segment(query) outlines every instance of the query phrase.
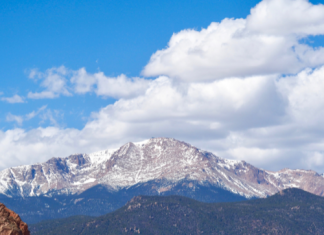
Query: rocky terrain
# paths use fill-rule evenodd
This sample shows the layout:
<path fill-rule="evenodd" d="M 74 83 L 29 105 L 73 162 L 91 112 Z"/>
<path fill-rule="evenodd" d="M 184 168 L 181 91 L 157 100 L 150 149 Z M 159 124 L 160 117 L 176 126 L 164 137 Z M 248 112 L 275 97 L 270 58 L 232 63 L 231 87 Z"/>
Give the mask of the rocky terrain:
<path fill-rule="evenodd" d="M 27 224 L 23 222 L 20 218 L 18 214 L 17 214 L 11 210 L 8 209 L 4 204 L 0 203 L 0 234 L 3 235 L 30 235 Z"/>
<path fill-rule="evenodd" d="M 324 179 L 322 175 L 310 170 L 295 170 L 285 169 L 275 172 L 259 169 L 243 161 L 237 161 L 224 159 L 185 143 L 171 138 L 153 138 L 139 143 L 128 143 L 115 150 L 108 150 L 90 154 L 77 154 L 64 158 L 53 158 L 44 163 L 10 168 L 0 172 L 0 201 L 19 214 L 23 220 L 30 224 L 49 219 L 61 218 L 76 215 L 99 216 L 113 211 L 121 207 L 134 196 L 141 195 L 180 195 L 204 202 L 226 202 L 266 197 L 284 189 L 294 187 L 322 196 L 324 191 Z"/>
<path fill-rule="evenodd" d="M 303 235 L 304 234 L 324 234 L 324 198 L 309 193 L 299 189 L 287 189 L 265 199 L 257 199 L 240 202 L 222 203 L 209 204 L 200 202 L 187 198 L 179 196 L 174 196 L 160 197 L 138 196 L 133 199 L 123 207 L 112 213 L 95 218 L 79 216 L 50 221 L 45 221 L 31 226 L 32 233 L 46 235 L 58 234 L 65 235 L 116 234 L 206 234 L 295 234 Z"/>
<path fill-rule="evenodd" d="M 160 179 L 166 179 L 170 184 L 157 189 L 158 192 L 170 191 L 175 182 L 185 179 L 199 182 L 202 184 L 207 183 L 224 189 L 247 198 L 258 197 L 265 197 L 287 188 L 295 187 L 322 196 L 324 192 L 324 179 L 322 175 L 310 170 L 295 170 L 285 169 L 275 172 L 259 169 L 243 161 L 239 161 L 223 159 L 211 153 L 199 149 L 186 143 L 170 138 L 154 138 L 138 143 L 128 143 L 115 150 L 108 150 L 90 154 L 80 154 L 72 155 L 66 158 L 53 158 L 44 163 L 10 168 L 0 172 L 0 193 L 9 197 L 45 196 L 77 194 L 99 184 L 104 185 L 112 191 L 116 191 L 153 180 Z"/>

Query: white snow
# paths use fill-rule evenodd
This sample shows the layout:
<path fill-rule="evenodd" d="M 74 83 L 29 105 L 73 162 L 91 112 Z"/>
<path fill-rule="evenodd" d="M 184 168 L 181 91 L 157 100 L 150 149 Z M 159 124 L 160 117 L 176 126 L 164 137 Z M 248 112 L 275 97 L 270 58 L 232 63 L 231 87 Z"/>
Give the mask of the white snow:
<path fill-rule="evenodd" d="M 96 181 L 96 179 L 95 178 L 91 178 L 89 179 L 88 179 L 82 182 L 83 181 L 78 181 L 73 183 L 73 185 L 81 185 L 89 183 L 92 183 Z"/>
<path fill-rule="evenodd" d="M 224 168 L 230 169 L 235 167 L 238 164 L 242 162 L 238 160 L 224 159 L 222 159 L 224 163 L 220 162 L 218 162 L 218 166 L 219 165 Z"/>
<path fill-rule="evenodd" d="M 145 145 L 150 142 L 151 139 L 147 139 L 139 142 L 133 142 L 133 144 L 139 147 L 141 147 Z"/>
<path fill-rule="evenodd" d="M 92 164 L 98 165 L 102 163 L 103 162 L 108 161 L 111 157 L 118 149 L 107 149 L 109 150 L 105 150 L 92 153 L 86 156 L 90 157 L 89 158 Z"/>
<path fill-rule="evenodd" d="M 86 160 L 86 164 L 80 165 L 71 162 L 70 158 L 60 159 L 67 164 L 69 170 L 63 173 L 56 171 L 56 166 L 51 164 L 45 163 L 32 166 L 21 166 L 4 170 L 0 172 L 0 193 L 5 193 L 10 194 L 10 189 L 17 185 L 23 195 L 28 193 L 31 196 L 40 195 L 45 193 L 52 189 L 57 189 L 59 193 L 73 193 L 80 192 L 95 184 L 101 183 L 106 184 L 116 189 L 125 187 L 129 187 L 140 182 L 146 182 L 150 180 L 165 178 L 173 182 L 186 178 L 199 181 L 199 182 L 208 181 L 213 184 L 217 184 L 233 192 L 250 197 L 254 196 L 261 197 L 270 194 L 287 187 L 298 187 L 304 180 L 303 176 L 319 177 L 315 180 L 324 184 L 324 174 L 317 176 L 311 171 L 285 169 L 278 172 L 274 172 L 266 171 L 265 181 L 271 184 L 259 184 L 249 178 L 243 178 L 249 173 L 243 174 L 236 174 L 235 166 L 239 166 L 241 172 L 248 172 L 253 169 L 248 165 L 244 166 L 242 162 L 237 160 L 223 159 L 211 154 L 212 157 L 208 160 L 203 156 L 210 153 L 201 150 L 197 151 L 195 147 L 178 142 L 174 139 L 158 138 L 132 143 L 136 146 L 129 152 L 130 142 L 118 149 L 110 149 L 82 155 Z M 31 168 L 37 169 L 35 178 L 31 180 L 24 179 L 29 171 L 30 173 Z M 114 153 L 120 149 L 118 161 L 109 161 Z M 33 191 L 23 192 L 23 186 L 28 186 Z M 144 148 L 148 143 L 152 143 L 152 148 Z M 295 173 L 301 176 L 295 177 Z"/>

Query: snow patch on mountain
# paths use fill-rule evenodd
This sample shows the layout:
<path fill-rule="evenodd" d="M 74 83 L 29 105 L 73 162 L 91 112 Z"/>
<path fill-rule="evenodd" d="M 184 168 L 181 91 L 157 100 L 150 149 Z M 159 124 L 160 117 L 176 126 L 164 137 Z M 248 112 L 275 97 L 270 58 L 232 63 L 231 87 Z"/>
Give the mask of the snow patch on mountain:
<path fill-rule="evenodd" d="M 284 169 L 277 172 L 273 172 L 259 169 L 243 161 L 223 159 L 209 152 L 201 150 L 189 144 L 170 138 L 152 138 L 141 142 L 128 143 L 117 149 L 106 150 L 88 154 L 75 154 L 65 158 L 53 158 L 44 163 L 10 168 L 0 172 L 0 193 L 9 196 L 30 196 L 79 193 L 101 183 L 114 190 L 132 186 L 136 184 L 158 179 L 165 179 L 172 183 L 185 179 L 198 181 L 202 184 L 207 183 L 249 198 L 254 197 L 265 197 L 286 188 L 295 187 L 320 195 L 324 193 L 324 177 L 313 171 Z M 163 188 L 164 191 L 172 186 Z"/>

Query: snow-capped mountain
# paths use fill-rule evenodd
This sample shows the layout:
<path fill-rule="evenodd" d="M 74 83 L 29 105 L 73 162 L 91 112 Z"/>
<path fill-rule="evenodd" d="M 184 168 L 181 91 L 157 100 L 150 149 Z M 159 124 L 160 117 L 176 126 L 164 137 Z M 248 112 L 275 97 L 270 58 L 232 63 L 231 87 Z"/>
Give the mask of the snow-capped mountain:
<path fill-rule="evenodd" d="M 286 188 L 295 187 L 319 195 L 324 196 L 324 179 L 322 175 L 310 170 L 295 170 L 285 169 L 275 172 L 259 169 L 243 161 L 228 160 L 220 158 L 209 152 L 203 151 L 186 143 L 170 138 L 152 138 L 146 141 L 135 143 L 128 143 L 115 150 L 109 150 L 88 154 L 80 154 L 72 155 L 66 158 L 53 158 L 44 163 L 10 168 L 0 172 L 0 193 L 10 197 L 21 196 L 31 196 L 80 193 L 98 184 L 106 185 L 111 190 L 115 191 L 153 180 L 164 178 L 171 184 L 157 189 L 160 193 L 172 189 L 172 182 L 177 182 L 184 179 L 197 181 L 202 185 L 206 183 L 219 187 L 248 198 L 255 197 L 266 197 Z"/>

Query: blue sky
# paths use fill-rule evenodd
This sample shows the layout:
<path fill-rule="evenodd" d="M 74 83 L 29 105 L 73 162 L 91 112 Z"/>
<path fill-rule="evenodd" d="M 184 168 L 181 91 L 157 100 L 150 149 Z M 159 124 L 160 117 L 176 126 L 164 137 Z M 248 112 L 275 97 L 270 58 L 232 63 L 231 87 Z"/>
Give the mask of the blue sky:
<path fill-rule="evenodd" d="M 324 173 L 324 132 L 319 127 L 324 117 L 321 90 L 324 86 L 324 48 L 324 18 L 323 1 L 290 0 L 236 1 L 122 1 L 2 1 L 0 9 L 0 77 L 1 81 L 0 90 L 0 152 L 2 163 L 0 168 L 43 161 L 53 156 L 63 157 L 76 152 L 90 152 L 118 146 L 129 141 L 138 141 L 154 136 L 174 137 L 215 153 L 222 157 L 244 160 L 263 168 L 278 170 L 285 167 L 313 169 Z"/>
<path fill-rule="evenodd" d="M 188 28 L 200 29 L 207 26 L 214 21 L 220 21 L 226 17 L 245 17 L 258 1 L 155 1 L 122 1 L 8 1 L 1 4 L 0 15 L 1 19 L 0 31 L 1 55 L 0 59 L 1 79 L 1 90 L 5 96 L 12 96 L 16 93 L 23 97 L 30 91 L 38 90 L 38 84 L 27 78 L 28 70 L 36 68 L 42 71 L 46 69 L 63 65 L 72 69 L 86 68 L 88 72 L 102 71 L 108 76 L 116 76 L 122 73 L 128 76 L 139 76 L 150 57 L 156 50 L 164 48 L 173 33 Z M 56 100 L 28 100 L 28 103 L 14 105 L 0 102 L 2 113 L 0 118 L 2 130 L 6 130 L 14 127 L 16 123 L 5 121 L 8 111 L 19 116 L 46 105 L 65 114 L 57 119 L 60 125 L 82 129 L 90 112 L 98 110 L 116 99 L 99 99 L 94 95 L 79 96 L 63 98 Z M 24 123 L 26 128 L 49 125 L 49 121 L 31 120 Z"/>

